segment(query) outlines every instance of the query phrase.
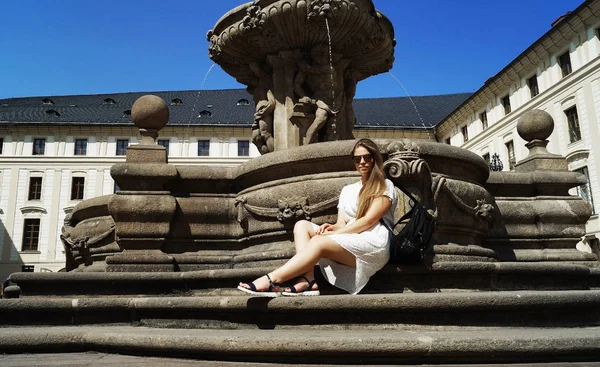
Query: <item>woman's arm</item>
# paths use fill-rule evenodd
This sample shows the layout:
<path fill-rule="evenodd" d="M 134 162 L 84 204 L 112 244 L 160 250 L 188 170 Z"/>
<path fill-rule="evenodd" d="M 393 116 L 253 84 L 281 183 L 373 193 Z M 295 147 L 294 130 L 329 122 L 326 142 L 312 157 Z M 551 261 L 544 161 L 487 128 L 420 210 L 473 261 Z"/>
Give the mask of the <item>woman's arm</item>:
<path fill-rule="evenodd" d="M 334 224 L 326 223 L 322 225 L 317 229 L 316 234 L 320 235 L 323 234 L 327 234 L 331 233 L 336 230 L 343 228 L 346 224 L 345 220 L 344 219 L 344 214 L 341 208 L 338 211 L 338 218 L 336 223 Z"/>
<path fill-rule="evenodd" d="M 391 207 L 391 200 L 386 196 L 381 196 L 374 199 L 365 215 L 349 225 L 338 228 L 332 232 L 326 234 L 360 233 L 370 228 L 379 222 L 379 221 Z"/>

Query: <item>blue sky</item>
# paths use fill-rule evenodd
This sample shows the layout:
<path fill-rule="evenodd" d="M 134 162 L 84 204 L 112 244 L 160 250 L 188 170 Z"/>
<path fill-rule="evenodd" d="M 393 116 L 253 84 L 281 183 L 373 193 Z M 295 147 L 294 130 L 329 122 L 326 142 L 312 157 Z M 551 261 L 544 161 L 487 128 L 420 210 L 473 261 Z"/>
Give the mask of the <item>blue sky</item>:
<path fill-rule="evenodd" d="M 206 75 L 213 62 L 208 58 L 205 34 L 226 11 L 248 1 L 234 0 L 183 0 L 179 1 L 149 0 L 57 0 L 28 0 L 10 1 L 0 2 L 0 98 L 80 94 L 114 93 L 118 92 L 241 88 L 242 86 L 216 66 Z M 374 0 L 375 6 L 389 18 L 395 27 L 396 46 L 393 73 L 411 96 L 466 92 L 472 92 L 480 88 L 486 79 L 494 75 L 550 29 L 550 24 L 561 15 L 579 6 L 583 0 L 513 0 L 493 1 L 471 0 L 426 0 L 418 1 L 396 0 Z M 387 72 L 358 83 L 357 98 L 405 96 L 405 91 Z"/>

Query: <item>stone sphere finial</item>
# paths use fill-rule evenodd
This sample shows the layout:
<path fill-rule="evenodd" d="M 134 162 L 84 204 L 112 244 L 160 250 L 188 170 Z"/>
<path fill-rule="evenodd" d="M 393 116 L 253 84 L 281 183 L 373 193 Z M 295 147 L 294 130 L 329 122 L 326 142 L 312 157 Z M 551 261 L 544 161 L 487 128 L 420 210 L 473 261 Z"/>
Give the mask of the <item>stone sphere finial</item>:
<path fill-rule="evenodd" d="M 167 124 L 169 117 L 169 109 L 165 101 L 160 97 L 153 95 L 144 95 L 136 100 L 132 106 L 131 113 L 133 123 L 140 129 L 153 130 L 159 131 Z"/>
<path fill-rule="evenodd" d="M 517 124 L 517 132 L 525 141 L 530 142 L 536 140 L 545 141 L 552 133 L 554 129 L 554 120 L 550 114 L 541 110 L 532 110 L 523 114 L 523 115 L 519 120 Z"/>

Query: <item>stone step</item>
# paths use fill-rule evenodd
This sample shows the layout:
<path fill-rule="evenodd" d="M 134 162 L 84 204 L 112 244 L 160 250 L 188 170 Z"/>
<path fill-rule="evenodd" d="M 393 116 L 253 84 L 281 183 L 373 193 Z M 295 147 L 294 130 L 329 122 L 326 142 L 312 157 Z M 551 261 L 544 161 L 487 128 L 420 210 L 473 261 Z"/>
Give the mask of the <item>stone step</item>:
<path fill-rule="evenodd" d="M 398 266 L 388 265 L 372 277 L 369 283 L 361 293 L 399 293 L 408 291 L 421 292 L 432 292 L 460 290 L 498 291 L 513 290 L 582 290 L 600 288 L 600 269 L 577 264 L 545 262 L 539 263 L 517 263 L 454 262 L 417 266 Z M 58 296 L 89 295 L 146 295 L 169 294 L 201 290 L 224 289 L 235 289 L 239 281 L 250 281 L 271 271 L 273 267 L 259 267 L 255 268 L 222 269 L 182 272 L 115 272 L 25 273 L 15 273 L 10 276 L 11 283 L 19 286 L 22 297 L 47 295 Z M 320 287 L 323 294 L 339 294 L 343 292 L 327 284 L 317 272 Z"/>
<path fill-rule="evenodd" d="M 0 328 L 0 353 L 61 353 L 94 351 L 132 355 L 196 358 L 217 361 L 287 363 L 379 364 L 468 363 L 515 363 L 598 362 L 600 358 L 600 327 L 564 328 L 460 328 L 426 327 L 398 330 L 362 330 L 358 331 L 320 330 L 218 330 L 162 329 L 126 326 L 83 326 L 85 327 Z"/>
<path fill-rule="evenodd" d="M 515 291 L 493 292 L 465 292 L 347 295 L 335 295 L 312 297 L 286 297 L 268 298 L 247 296 L 240 291 L 229 290 L 233 295 L 210 296 L 160 297 L 96 297 L 74 298 L 38 297 L 0 300 L 0 325 L 75 325 L 115 323 L 148 325 L 169 328 L 264 329 L 305 329 L 340 330 L 399 329 L 409 325 L 505 326 L 545 326 L 600 325 L 600 291 Z"/>

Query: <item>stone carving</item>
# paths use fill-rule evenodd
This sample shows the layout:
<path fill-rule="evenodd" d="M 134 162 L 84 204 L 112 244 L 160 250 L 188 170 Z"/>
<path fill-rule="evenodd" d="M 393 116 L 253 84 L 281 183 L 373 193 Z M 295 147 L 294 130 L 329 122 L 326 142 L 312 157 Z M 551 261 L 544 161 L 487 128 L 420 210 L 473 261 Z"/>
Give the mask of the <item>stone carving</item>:
<path fill-rule="evenodd" d="M 208 52 L 211 59 L 217 57 L 221 54 L 221 50 L 219 44 L 219 40 L 217 35 L 215 35 L 213 30 L 209 30 L 206 35 L 206 38 L 209 43 L 209 48 Z"/>
<path fill-rule="evenodd" d="M 346 98 L 344 84 L 344 76 L 349 63 L 348 59 L 340 59 L 340 55 L 330 55 L 334 60 L 330 60 L 329 49 L 328 45 L 322 44 L 312 47 L 310 54 L 311 64 L 301 59 L 298 64 L 299 70 L 294 80 L 294 91 L 299 99 L 295 110 L 300 109 L 307 105 L 311 105 L 314 112 L 314 119 L 308 127 L 304 140 L 305 145 L 321 141 L 338 140 L 337 123 L 346 124 L 343 111 L 346 103 Z M 343 126 L 342 131 L 353 130 Z"/>
<path fill-rule="evenodd" d="M 318 17 L 325 18 L 330 18 L 333 12 L 337 11 L 340 8 L 339 1 L 329 0 L 314 0 L 311 2 L 310 9 L 308 15 L 308 19 L 313 19 Z"/>
<path fill-rule="evenodd" d="M 338 201 L 338 196 L 313 205 L 309 205 L 308 197 L 297 198 L 297 197 L 279 199 L 277 208 L 262 207 L 248 204 L 247 198 L 242 196 L 236 199 L 234 203 L 237 210 L 237 222 L 241 224 L 246 222 L 250 213 L 256 216 L 275 218 L 282 224 L 292 224 L 301 219 L 310 220 L 312 215 L 334 207 Z"/>
<path fill-rule="evenodd" d="M 104 246 L 108 244 L 106 239 L 110 237 L 110 242 L 114 242 L 115 230 L 115 223 L 109 216 L 92 218 L 75 223 L 71 212 L 65 216 L 63 228 L 62 226 L 60 237 L 64 247 L 67 261 L 66 266 L 67 271 L 77 268 L 79 261 L 87 265 L 91 264 L 90 249 Z"/>
<path fill-rule="evenodd" d="M 256 106 L 252 128 L 252 140 L 260 152 L 264 154 L 274 151 L 273 124 L 273 114 L 275 107 L 275 99 L 272 90 L 272 78 L 270 73 L 264 70 L 261 66 L 252 61 L 249 66 L 256 78 L 252 86 L 249 86 L 249 92 L 253 94 Z"/>
<path fill-rule="evenodd" d="M 394 142 L 387 147 L 389 158 L 384 164 L 384 171 L 393 182 L 397 185 L 401 185 L 416 195 L 423 206 L 429 209 L 434 209 L 436 204 L 432 197 L 432 175 L 428 163 L 420 157 L 420 149 L 417 144 L 407 139 Z"/>
<path fill-rule="evenodd" d="M 493 221 L 494 207 L 493 205 L 485 202 L 485 200 L 477 200 L 477 206 L 475 207 L 476 211 L 475 215 L 479 217 L 490 223 Z"/>
<path fill-rule="evenodd" d="M 262 10 L 260 6 L 256 4 L 256 0 L 253 4 L 248 7 L 246 13 L 247 15 L 243 18 L 242 23 L 243 28 L 247 31 L 257 28 L 262 28 L 265 22 L 266 14 Z"/>
<path fill-rule="evenodd" d="M 277 218 L 280 222 L 291 221 L 297 221 L 303 219 L 310 220 L 311 216 L 310 210 L 308 204 L 308 197 L 303 197 L 303 198 L 287 200 L 278 200 L 278 208 L 279 212 Z"/>
<path fill-rule="evenodd" d="M 485 198 L 480 199 L 476 199 L 476 205 L 474 206 L 468 204 L 462 199 L 470 199 L 476 194 L 469 189 L 475 189 L 462 184 L 461 183 L 460 191 L 451 188 L 448 183 L 448 179 L 444 177 L 439 176 L 434 178 L 434 199 L 437 204 L 440 200 L 441 202 L 440 195 L 443 191 L 451 199 L 455 207 L 476 219 L 490 223 L 493 221 L 494 213 L 494 207 L 492 203 L 487 203 Z"/>

